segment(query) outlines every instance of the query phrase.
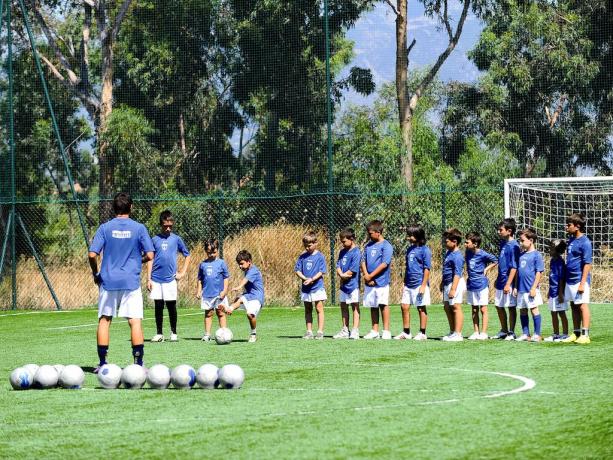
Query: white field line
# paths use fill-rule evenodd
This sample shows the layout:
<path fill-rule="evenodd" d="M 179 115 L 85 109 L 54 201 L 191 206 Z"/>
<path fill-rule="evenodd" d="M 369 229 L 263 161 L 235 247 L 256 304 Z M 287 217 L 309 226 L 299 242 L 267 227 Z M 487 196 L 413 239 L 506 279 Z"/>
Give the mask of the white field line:
<path fill-rule="evenodd" d="M 83 311 L 85 310 L 45 310 L 43 311 L 32 311 L 18 312 L 12 313 L 0 314 L 0 318 L 4 317 L 17 316 L 29 315 L 40 314 L 48 314 L 46 313 L 54 314 L 73 313 Z"/>
<path fill-rule="evenodd" d="M 97 326 L 99 323 L 87 323 L 89 324 L 84 324 L 68 326 L 58 327 L 45 328 L 45 330 L 60 330 L 75 329 L 88 327 Z M 190 313 L 177 316 L 181 317 L 191 316 L 198 315 L 203 315 L 202 311 L 195 313 Z M 145 318 L 141 321 L 150 321 L 156 318 Z M 123 322 L 127 322 L 127 320 L 119 319 L 118 321 Z"/>

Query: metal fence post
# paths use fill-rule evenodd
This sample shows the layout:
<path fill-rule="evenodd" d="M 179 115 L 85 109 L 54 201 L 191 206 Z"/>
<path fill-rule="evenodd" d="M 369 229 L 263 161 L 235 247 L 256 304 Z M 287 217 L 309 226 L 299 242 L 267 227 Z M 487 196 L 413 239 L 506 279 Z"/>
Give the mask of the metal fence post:
<path fill-rule="evenodd" d="M 446 185 L 443 183 L 441 186 L 441 235 L 445 232 L 447 227 L 446 216 Z M 446 251 L 445 246 L 445 241 L 443 236 L 441 236 L 442 247 L 442 260 L 444 261 Z"/>

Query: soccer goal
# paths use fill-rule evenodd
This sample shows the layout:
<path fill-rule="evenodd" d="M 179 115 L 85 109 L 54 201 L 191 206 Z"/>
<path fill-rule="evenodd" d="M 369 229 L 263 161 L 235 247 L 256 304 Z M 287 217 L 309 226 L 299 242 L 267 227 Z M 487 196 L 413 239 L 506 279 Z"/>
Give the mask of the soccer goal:
<path fill-rule="evenodd" d="M 515 218 L 519 227 L 533 227 L 538 235 L 537 249 L 547 255 L 547 241 L 557 238 L 567 238 L 565 231 L 565 221 L 570 214 L 576 212 L 584 213 L 587 220 L 586 233 L 592 242 L 594 253 L 593 269 L 595 275 L 592 288 L 592 299 L 598 302 L 613 302 L 613 177 L 577 177 L 573 178 L 508 179 L 504 183 L 505 216 Z"/>

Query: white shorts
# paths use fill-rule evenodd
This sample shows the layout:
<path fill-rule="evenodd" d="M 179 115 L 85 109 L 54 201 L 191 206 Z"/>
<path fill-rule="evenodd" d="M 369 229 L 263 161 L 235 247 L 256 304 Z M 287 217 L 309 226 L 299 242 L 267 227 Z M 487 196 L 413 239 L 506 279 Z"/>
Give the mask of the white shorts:
<path fill-rule="evenodd" d="M 419 295 L 419 288 L 409 288 L 404 285 L 401 300 L 401 304 L 417 306 L 418 307 L 431 305 L 431 301 L 430 290 L 429 286 L 426 286 L 423 295 Z"/>
<path fill-rule="evenodd" d="M 339 291 L 339 302 L 348 304 L 352 304 L 359 303 L 359 288 L 355 288 L 350 294 L 348 294 L 342 291 Z"/>
<path fill-rule="evenodd" d="M 552 298 L 551 296 L 548 300 L 549 311 L 553 312 L 557 312 L 564 311 L 568 310 L 568 303 L 565 301 L 560 303 L 558 297 Z"/>
<path fill-rule="evenodd" d="M 215 309 L 220 305 L 222 305 L 225 307 L 229 307 L 228 297 L 226 296 L 222 301 L 219 297 L 207 298 L 202 297 L 201 302 L 201 309 L 207 311 Z"/>
<path fill-rule="evenodd" d="M 241 302 L 241 306 L 237 309 L 246 311 L 247 314 L 255 316 L 257 318 L 261 310 L 262 306 L 259 300 L 256 299 L 252 300 L 248 300 L 243 296 L 240 297 Z"/>
<path fill-rule="evenodd" d="M 323 301 L 327 300 L 327 295 L 325 289 L 318 289 L 318 290 L 307 293 L 305 293 L 301 292 L 301 301 L 306 302 L 316 302 Z"/>
<path fill-rule="evenodd" d="M 382 305 L 385 306 L 389 305 L 389 285 L 381 287 L 371 286 L 365 286 L 364 291 L 363 306 L 367 308 L 377 308 Z"/>
<path fill-rule="evenodd" d="M 511 291 L 509 294 L 505 294 L 503 290 L 496 289 L 495 294 L 495 306 L 499 308 L 504 308 L 506 307 L 511 308 L 515 308 L 517 305 L 517 297 L 513 296 Z"/>
<path fill-rule="evenodd" d="M 464 279 L 460 277 L 455 294 L 452 300 L 449 297 L 449 293 L 453 283 L 450 283 L 444 286 L 443 295 L 443 301 L 449 303 L 450 305 L 461 304 L 463 303 L 464 294 L 466 290 L 466 284 Z"/>
<path fill-rule="evenodd" d="M 177 299 L 177 283 L 175 279 L 170 282 L 166 283 L 159 283 L 152 280 L 152 288 L 150 292 L 149 298 L 153 300 L 176 301 Z"/>
<path fill-rule="evenodd" d="M 531 298 L 529 293 L 519 293 L 517 297 L 517 308 L 524 309 L 528 308 L 531 309 L 536 308 L 542 305 L 543 303 L 542 297 L 540 292 L 537 288 L 536 295 Z"/>
<path fill-rule="evenodd" d="M 102 287 L 99 288 L 98 311 L 98 318 L 104 316 L 115 317 L 143 319 L 143 297 L 140 287 L 133 291 L 127 290 L 107 291 Z"/>
<path fill-rule="evenodd" d="M 585 282 L 585 289 L 582 295 L 579 295 L 578 292 L 579 283 L 576 284 L 570 285 L 567 284 L 565 287 L 565 301 L 573 303 L 577 305 L 586 304 L 590 304 L 590 284 Z"/>
<path fill-rule="evenodd" d="M 488 286 L 479 291 L 475 291 L 467 290 L 467 304 L 475 306 L 484 306 L 488 305 L 489 301 L 489 291 Z"/>

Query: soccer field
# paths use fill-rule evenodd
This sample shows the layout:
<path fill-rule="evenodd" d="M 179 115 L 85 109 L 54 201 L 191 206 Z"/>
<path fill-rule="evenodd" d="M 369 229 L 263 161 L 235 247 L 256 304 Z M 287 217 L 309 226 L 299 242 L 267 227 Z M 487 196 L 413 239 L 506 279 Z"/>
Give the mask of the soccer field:
<path fill-rule="evenodd" d="M 246 343 L 248 328 L 244 315 L 237 313 L 228 319 L 236 340 L 227 346 L 201 342 L 202 316 L 199 310 L 180 309 L 178 343 L 146 343 L 145 362 L 149 366 L 160 362 L 172 367 L 186 362 L 196 368 L 207 362 L 222 365 L 235 362 L 245 369 L 246 379 L 241 390 L 101 390 L 94 374 L 87 372 L 84 390 L 13 391 L 8 380 L 11 369 L 24 364 L 77 364 L 88 370 L 97 363 L 95 341 L 96 311 L 0 313 L 0 367 L 3 383 L 0 387 L 0 458 L 174 458 L 178 456 L 248 458 L 388 458 L 393 457 L 440 458 L 550 458 L 561 456 L 584 458 L 613 458 L 613 410 L 612 381 L 613 323 L 610 306 L 593 306 L 593 337 L 591 345 L 515 343 L 493 341 L 448 343 L 437 340 L 447 329 L 442 307 L 431 307 L 428 342 L 303 340 L 303 310 L 264 308 L 258 323 L 258 343 Z M 124 366 L 132 361 L 128 325 L 118 320 L 112 327 L 109 361 Z M 338 309 L 327 308 L 327 335 L 336 332 L 339 321 Z M 154 332 L 153 311 L 146 310 L 145 335 L 150 338 Z M 393 307 L 392 326 L 401 325 L 399 307 Z M 550 332 L 549 312 L 544 311 L 544 332 Z M 469 330 L 470 316 L 466 309 L 465 334 Z M 496 318 L 492 318 L 491 334 L 495 331 Z M 367 321 L 362 321 L 362 332 L 367 332 Z"/>

